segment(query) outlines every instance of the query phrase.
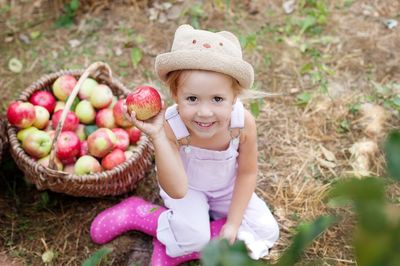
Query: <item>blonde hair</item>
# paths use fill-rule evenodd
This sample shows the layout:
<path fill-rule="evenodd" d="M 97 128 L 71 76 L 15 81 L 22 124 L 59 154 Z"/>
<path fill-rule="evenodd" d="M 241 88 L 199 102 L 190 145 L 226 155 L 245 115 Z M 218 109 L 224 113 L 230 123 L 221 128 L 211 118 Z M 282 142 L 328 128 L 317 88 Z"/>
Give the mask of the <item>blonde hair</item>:
<path fill-rule="evenodd" d="M 183 69 L 185 70 L 176 70 L 169 73 L 168 74 L 166 78 L 165 82 L 168 86 L 172 95 L 176 96 L 178 87 L 191 72 L 196 71 L 194 70 L 189 70 Z M 231 78 L 232 82 L 232 88 L 235 96 L 237 96 L 241 94 L 244 90 L 236 79 L 232 77 L 227 75 L 227 76 Z M 203 70 L 206 71 L 208 70 Z"/>

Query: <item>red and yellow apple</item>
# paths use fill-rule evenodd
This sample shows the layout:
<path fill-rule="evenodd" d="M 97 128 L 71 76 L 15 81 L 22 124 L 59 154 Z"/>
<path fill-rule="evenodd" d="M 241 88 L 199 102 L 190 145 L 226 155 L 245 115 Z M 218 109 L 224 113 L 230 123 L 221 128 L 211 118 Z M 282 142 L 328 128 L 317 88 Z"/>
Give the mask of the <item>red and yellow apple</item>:
<path fill-rule="evenodd" d="M 49 111 L 44 107 L 37 105 L 33 107 L 35 108 L 35 114 L 36 118 L 33 124 L 33 126 L 39 129 L 43 129 L 47 127 L 48 123 L 49 123 L 50 115 Z"/>
<path fill-rule="evenodd" d="M 120 164 L 126 161 L 125 152 L 119 149 L 114 149 L 113 151 L 108 154 L 101 160 L 101 164 L 104 169 L 109 170 L 114 168 Z"/>
<path fill-rule="evenodd" d="M 129 135 L 127 131 L 121 128 L 115 128 L 113 129 L 112 130 L 114 134 L 115 134 L 117 139 L 116 143 L 115 148 L 120 149 L 124 151 L 128 148 L 129 144 L 130 144 Z"/>
<path fill-rule="evenodd" d="M 152 118 L 160 112 L 162 105 L 160 94 L 158 92 L 155 88 L 148 86 L 140 86 L 133 92 L 132 92 L 127 96 L 126 101 L 128 112 L 135 112 L 137 120 L 146 120 Z"/>
<path fill-rule="evenodd" d="M 59 159 L 65 163 L 68 162 L 73 162 L 75 157 L 79 155 L 80 149 L 80 141 L 78 137 L 75 132 L 69 131 L 64 131 L 62 132 L 61 132 L 57 140 L 55 147 L 56 151 L 56 155 Z"/>
<path fill-rule="evenodd" d="M 98 84 L 94 89 L 94 93 L 91 94 L 89 100 L 90 102 L 95 108 L 100 109 L 108 107 L 111 103 L 113 98 L 113 94 L 111 90 L 107 85 L 103 84 Z"/>
<path fill-rule="evenodd" d="M 113 110 L 111 109 L 106 108 L 99 110 L 96 115 L 96 125 L 100 128 L 109 128 L 111 129 L 116 128 L 115 117 L 114 119 Z"/>
<path fill-rule="evenodd" d="M 113 150 L 117 140 L 115 135 L 110 129 L 106 128 L 99 128 L 91 134 L 89 135 L 87 140 L 88 144 L 89 154 L 90 154 L 96 157 L 101 158 L 103 157 Z"/>
<path fill-rule="evenodd" d="M 32 126 L 36 118 L 35 110 L 34 105 L 28 102 L 16 101 L 12 101 L 9 105 L 7 109 L 7 118 L 10 124 L 11 124 L 19 128 L 26 128 Z"/>
<path fill-rule="evenodd" d="M 124 112 L 123 109 L 124 99 L 120 99 L 114 106 L 113 110 L 113 114 L 115 119 L 116 124 L 121 127 L 128 127 L 133 126 L 133 124 L 125 118 Z"/>
<path fill-rule="evenodd" d="M 70 111 L 68 111 L 66 118 L 63 125 L 62 131 L 75 131 L 78 127 L 79 123 L 79 119 L 74 112 Z M 63 110 L 59 110 L 53 114 L 52 119 L 52 125 L 54 129 L 56 129 L 59 122 L 60 121 Z"/>
<path fill-rule="evenodd" d="M 66 101 L 69 96 L 72 92 L 77 82 L 76 78 L 74 76 L 66 74 L 61 76 L 56 79 L 52 86 L 52 90 L 54 95 L 58 100 L 62 101 Z"/>
<path fill-rule="evenodd" d="M 128 131 L 127 132 L 129 136 L 130 143 L 131 145 L 135 145 L 140 139 L 141 135 L 141 130 L 134 126 L 131 127 L 124 130 Z"/>
<path fill-rule="evenodd" d="M 50 114 L 53 113 L 54 109 L 56 105 L 56 100 L 52 93 L 48 91 L 42 90 L 38 91 L 36 91 L 30 96 L 29 101 L 30 102 L 34 105 L 37 106 L 41 106 L 47 109 L 47 110 Z"/>
<path fill-rule="evenodd" d="M 37 162 L 45 167 L 49 167 L 50 157 L 50 155 L 48 155 L 38 160 Z M 56 157 L 54 158 L 54 162 L 56 166 L 57 170 L 62 171 L 64 167 L 61 161 Z"/>

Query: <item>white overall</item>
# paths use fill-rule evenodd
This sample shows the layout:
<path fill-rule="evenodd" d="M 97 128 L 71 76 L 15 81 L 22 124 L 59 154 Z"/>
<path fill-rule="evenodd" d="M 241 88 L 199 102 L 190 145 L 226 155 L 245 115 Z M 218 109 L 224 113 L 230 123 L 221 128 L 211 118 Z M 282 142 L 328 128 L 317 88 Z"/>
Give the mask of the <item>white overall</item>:
<path fill-rule="evenodd" d="M 232 139 L 228 149 L 221 151 L 210 150 L 184 145 L 180 147 L 180 154 L 189 180 L 189 187 L 187 195 L 181 199 L 172 199 L 161 189 L 160 193 L 165 205 L 169 210 L 161 214 L 158 221 L 157 237 L 159 241 L 165 245 L 167 254 L 171 257 L 175 257 L 201 250 L 210 241 L 210 218 L 214 220 L 227 216 L 232 196 L 237 170 L 237 161 L 239 141 L 239 137 Z M 253 193 L 246 210 L 240 227 L 238 231 L 237 238 L 244 241 L 253 259 L 258 259 L 267 255 L 269 250 L 277 240 L 279 235 L 278 224 L 263 200 Z M 176 105 L 167 108 L 166 119 L 178 140 L 188 137 L 189 133 L 177 111 Z M 231 117 L 231 128 L 244 128 L 244 111 L 243 104 L 238 100 L 234 107 Z"/>

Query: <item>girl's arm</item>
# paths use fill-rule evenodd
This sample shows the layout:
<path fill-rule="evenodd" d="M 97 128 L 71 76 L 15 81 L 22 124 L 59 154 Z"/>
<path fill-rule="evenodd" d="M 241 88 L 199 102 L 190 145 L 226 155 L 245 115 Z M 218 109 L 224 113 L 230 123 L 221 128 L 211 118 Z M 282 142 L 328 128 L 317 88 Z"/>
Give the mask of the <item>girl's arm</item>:
<path fill-rule="evenodd" d="M 227 239 L 231 244 L 235 241 L 237 233 L 242 221 L 246 209 L 254 191 L 255 191 L 258 167 L 257 166 L 257 135 L 255 119 L 254 118 L 249 111 L 245 110 L 245 126 L 242 132 L 240 141 L 238 161 L 238 170 L 235 185 L 226 223 L 222 229 L 221 236 Z"/>
<path fill-rule="evenodd" d="M 164 117 L 166 108 L 163 102 L 163 107 L 159 114 L 149 120 L 143 121 L 137 120 L 134 113 L 128 114 L 126 106 L 124 104 L 123 108 L 126 118 L 142 131 L 149 136 L 153 144 L 155 151 L 155 161 L 156 163 L 158 180 L 161 187 L 171 198 L 177 199 L 182 198 L 187 194 L 188 184 L 187 178 L 182 161 L 180 157 L 178 144 L 176 143 L 174 135 Z"/>

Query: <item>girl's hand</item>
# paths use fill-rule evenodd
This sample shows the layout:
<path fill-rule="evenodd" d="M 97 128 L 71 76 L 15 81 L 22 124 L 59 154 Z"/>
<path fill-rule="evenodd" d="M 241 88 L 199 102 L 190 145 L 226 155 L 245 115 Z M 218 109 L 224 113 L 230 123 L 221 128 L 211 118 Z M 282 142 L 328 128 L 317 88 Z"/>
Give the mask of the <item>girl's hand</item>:
<path fill-rule="evenodd" d="M 227 223 L 225 223 L 221 230 L 220 235 L 220 237 L 228 240 L 228 241 L 231 245 L 235 242 L 238 230 L 238 227 L 235 226 L 231 224 Z"/>
<path fill-rule="evenodd" d="M 126 104 L 124 100 L 122 107 L 125 118 L 132 123 L 139 129 L 149 136 L 149 137 L 153 139 L 157 137 L 159 135 L 158 134 L 162 133 L 164 124 L 164 116 L 166 108 L 164 101 L 162 101 L 162 107 L 160 111 L 156 116 L 145 121 L 140 120 L 136 119 L 136 114 L 133 112 L 129 113 Z"/>

